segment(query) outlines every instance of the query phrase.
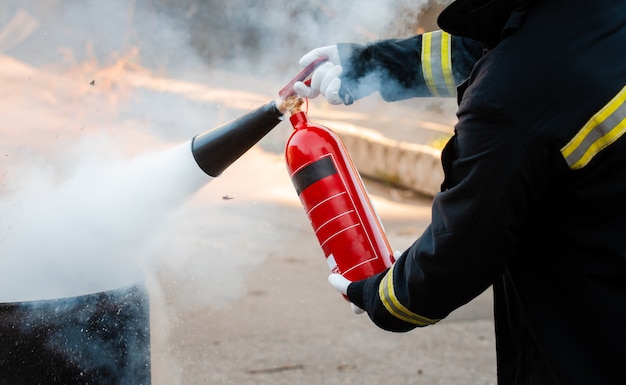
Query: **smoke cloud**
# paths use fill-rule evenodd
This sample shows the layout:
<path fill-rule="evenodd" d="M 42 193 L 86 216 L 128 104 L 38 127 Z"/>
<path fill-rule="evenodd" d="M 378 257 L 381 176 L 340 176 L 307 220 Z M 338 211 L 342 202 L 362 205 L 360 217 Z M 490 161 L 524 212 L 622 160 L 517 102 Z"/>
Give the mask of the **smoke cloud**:
<path fill-rule="evenodd" d="M 90 154 L 102 152 L 108 140 L 101 138 L 91 138 L 81 142 L 65 160 L 76 165 L 67 175 L 56 181 L 52 172 L 40 169 L 27 171 L 22 169 L 23 176 L 29 177 L 16 193 L 4 197 L 0 202 L 3 226 L 3 232 L 0 244 L 0 291 L 3 301 L 14 302 L 28 300 L 67 297 L 107 290 L 130 285 L 143 279 L 140 274 L 154 252 L 154 235 L 160 234 L 175 210 L 211 179 L 199 170 L 192 157 L 189 143 L 167 150 L 139 155 L 131 159 L 113 158 L 95 158 Z"/>
<path fill-rule="evenodd" d="M 383 37 L 397 19 L 406 14 L 407 2 L 371 0 L 355 3 L 336 0 L 327 2 L 294 1 L 281 4 L 251 1 L 148 1 L 112 2 L 59 0 L 42 3 L 35 1 L 5 1 L 0 9 L 0 49 L 9 56 L 48 73 L 65 74 L 69 71 L 83 72 L 82 87 L 92 78 L 91 86 L 108 84 L 109 88 L 90 103 L 76 102 L 82 91 L 71 92 L 76 83 L 50 82 L 53 102 L 42 100 L 33 109 L 67 110 L 70 114 L 34 123 L 27 118 L 30 106 L 24 105 L 23 122 L 15 119 L 14 126 L 25 125 L 18 141 L 4 150 L 13 162 L 5 165 L 1 201 L 0 270 L 5 276 L 0 279 L 0 301 L 72 294 L 59 287 L 70 282 L 78 292 L 106 287 L 132 278 L 125 273 L 139 268 L 158 252 L 154 242 L 168 222 L 168 218 L 208 181 L 192 165 L 181 165 L 185 155 L 179 144 L 208 128 L 206 123 L 216 123 L 241 113 L 237 110 L 210 116 L 198 102 L 173 103 L 167 95 L 124 87 L 127 72 L 98 74 L 97 68 L 116 65 L 122 58 L 126 68 L 143 68 L 159 76 L 204 81 L 211 68 L 221 68 L 250 77 L 272 76 L 284 82 L 284 74 L 297 71 L 297 59 L 311 48 L 341 41 L 363 42 Z M 51 126 L 55 131 L 54 136 L 64 140 L 33 147 L 34 138 L 51 135 Z M 120 149 L 131 146 L 138 155 L 130 157 Z M 81 127 L 81 133 L 70 132 L 60 127 Z M 148 153 L 156 147 L 177 149 Z M 44 277 L 52 277 L 52 282 L 45 282 Z"/>
<path fill-rule="evenodd" d="M 275 2 L 248 0 L 139 0 L 123 1 L 72 0 L 4 0 L 0 6 L 0 89 L 3 93 L 0 162 L 0 303 L 64 297 L 118 288 L 140 280 L 156 281 L 155 275 L 168 274 L 191 304 L 215 305 L 235 299 L 245 291 L 245 274 L 271 253 L 280 253 L 280 237 L 290 236 L 288 228 L 278 231 L 271 215 L 264 216 L 255 211 L 255 198 L 231 201 L 210 188 L 220 183 L 201 172 L 190 155 L 190 138 L 274 98 L 279 87 L 298 71 L 298 58 L 315 47 L 343 42 L 363 43 L 381 38 L 411 35 L 419 26 L 415 20 L 427 0 L 306 1 Z M 262 173 L 283 173 L 284 165 L 269 165 L 255 150 L 237 165 L 251 170 L 245 184 L 234 190 L 254 194 L 271 194 Z M 205 96 L 199 84 L 221 92 L 231 88 L 245 91 L 220 99 Z M 245 218 L 254 234 L 242 234 L 236 221 Z M 164 304 L 157 287 L 150 302 Z M 274 137 L 280 151 L 284 137 Z M 166 327 L 167 321 L 161 319 L 156 329 Z M 176 371 L 168 359 L 167 370 Z"/>
<path fill-rule="evenodd" d="M 367 0 L 354 3 L 335 0 L 321 2 L 302 0 L 279 3 L 265 1 L 239 0 L 224 2 L 213 0 L 175 0 L 114 2 L 59 0 L 46 2 L 10 0 L 3 2 L 0 22 L 17 24 L 7 31 L 10 36 L 0 36 L 0 46 L 6 52 L 33 65 L 65 65 L 94 58 L 104 61 L 115 59 L 112 54 L 122 55 L 135 47 L 139 48 L 141 64 L 153 70 L 183 76 L 200 73 L 210 66 L 276 77 L 281 71 L 297 69 L 297 59 L 310 49 L 339 42 L 365 42 L 387 37 L 399 37 L 416 33 L 420 9 L 429 3 L 438 4 L 439 0 L 395 0 L 391 1 Z"/>

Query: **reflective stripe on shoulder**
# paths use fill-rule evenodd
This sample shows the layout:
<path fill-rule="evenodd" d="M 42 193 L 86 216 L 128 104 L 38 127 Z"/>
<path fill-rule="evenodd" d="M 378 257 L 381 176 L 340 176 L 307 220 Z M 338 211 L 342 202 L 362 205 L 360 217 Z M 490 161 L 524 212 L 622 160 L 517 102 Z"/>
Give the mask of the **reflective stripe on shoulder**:
<path fill-rule="evenodd" d="M 379 296 L 384 306 L 393 316 L 406 322 L 420 326 L 425 326 L 436 323 L 440 319 L 430 319 L 412 312 L 399 302 L 395 294 L 393 283 L 393 273 L 395 265 L 392 265 L 379 285 Z"/>
<path fill-rule="evenodd" d="M 452 97 L 456 96 L 456 86 L 452 70 L 451 55 L 451 35 L 442 31 L 435 31 L 422 34 L 422 45 L 421 56 L 423 76 L 427 86 L 434 96 L 448 97 Z"/>
<path fill-rule="evenodd" d="M 561 150 L 562 155 L 571 169 L 574 170 L 583 168 L 602 150 L 609 146 L 623 135 L 626 131 L 626 85 L 619 93 L 587 122 L 583 127 Z"/>

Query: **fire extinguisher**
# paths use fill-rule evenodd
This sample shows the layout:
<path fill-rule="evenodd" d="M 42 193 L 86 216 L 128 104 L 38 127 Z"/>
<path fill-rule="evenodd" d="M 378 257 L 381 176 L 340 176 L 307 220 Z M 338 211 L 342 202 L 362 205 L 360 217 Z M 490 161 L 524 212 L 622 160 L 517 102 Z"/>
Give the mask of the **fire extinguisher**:
<path fill-rule="evenodd" d="M 370 200 L 361 178 L 345 146 L 338 135 L 328 128 L 311 122 L 306 113 L 299 108 L 303 103 L 292 88 L 295 81 L 303 81 L 327 58 L 321 58 L 306 68 L 279 92 L 285 107 L 291 114 L 289 119 L 294 129 L 286 144 L 285 157 L 289 175 L 313 228 L 331 271 L 342 275 L 350 281 L 362 280 L 385 270 L 394 262 L 393 252 L 388 242 L 382 225 Z"/>

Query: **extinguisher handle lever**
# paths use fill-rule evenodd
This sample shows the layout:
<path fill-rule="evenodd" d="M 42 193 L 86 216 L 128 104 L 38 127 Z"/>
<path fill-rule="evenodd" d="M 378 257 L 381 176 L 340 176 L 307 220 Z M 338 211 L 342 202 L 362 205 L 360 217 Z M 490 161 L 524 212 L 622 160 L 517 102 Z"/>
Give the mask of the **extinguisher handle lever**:
<path fill-rule="evenodd" d="M 296 95 L 294 88 L 294 84 L 299 81 L 306 82 L 307 80 L 313 73 L 317 67 L 328 60 L 328 57 L 322 56 L 317 59 L 308 65 L 304 68 L 288 83 L 277 93 L 283 101 L 288 97 Z"/>

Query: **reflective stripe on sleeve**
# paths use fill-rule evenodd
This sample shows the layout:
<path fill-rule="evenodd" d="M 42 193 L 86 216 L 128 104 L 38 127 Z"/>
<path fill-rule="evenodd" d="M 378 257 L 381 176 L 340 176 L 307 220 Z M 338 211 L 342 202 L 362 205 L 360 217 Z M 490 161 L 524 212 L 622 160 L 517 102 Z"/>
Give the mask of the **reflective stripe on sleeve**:
<path fill-rule="evenodd" d="M 388 271 L 379 285 L 379 296 L 385 308 L 395 317 L 404 321 L 421 327 L 436 323 L 440 319 L 430 319 L 412 312 L 399 302 L 395 294 L 393 283 L 393 273 L 395 265 L 393 265 Z"/>
<path fill-rule="evenodd" d="M 452 70 L 451 55 L 451 35 L 442 31 L 435 31 L 422 34 L 422 45 L 421 56 L 423 76 L 427 86 L 434 96 L 448 97 L 452 97 L 456 96 L 456 86 Z"/>
<path fill-rule="evenodd" d="M 626 131 L 626 85 L 615 97 L 591 118 L 583 127 L 561 150 L 562 155 L 571 169 L 574 170 L 583 168 L 602 150 L 609 146 L 623 135 Z"/>

